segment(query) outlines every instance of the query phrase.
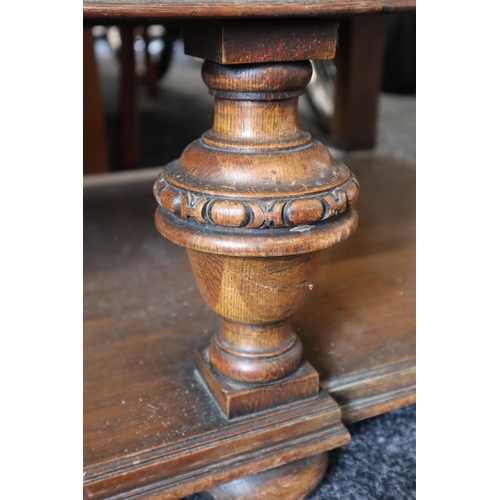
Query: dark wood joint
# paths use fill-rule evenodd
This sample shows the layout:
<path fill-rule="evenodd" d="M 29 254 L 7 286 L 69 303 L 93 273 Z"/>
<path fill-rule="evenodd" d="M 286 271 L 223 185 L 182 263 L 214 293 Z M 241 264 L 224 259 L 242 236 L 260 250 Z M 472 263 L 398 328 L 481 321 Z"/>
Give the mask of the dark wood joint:
<path fill-rule="evenodd" d="M 236 64 L 274 62 L 297 61 L 315 59 L 332 59 L 335 55 L 337 36 L 337 23 L 334 19 L 281 19 L 243 20 L 226 20 L 203 22 L 193 22 L 186 24 L 183 30 L 186 54 L 205 59 L 222 64 Z"/>

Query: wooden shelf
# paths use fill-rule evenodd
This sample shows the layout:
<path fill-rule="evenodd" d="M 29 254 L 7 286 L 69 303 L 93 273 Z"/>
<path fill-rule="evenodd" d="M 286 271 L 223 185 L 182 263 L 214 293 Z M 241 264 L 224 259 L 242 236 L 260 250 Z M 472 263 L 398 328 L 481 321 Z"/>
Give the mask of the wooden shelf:
<path fill-rule="evenodd" d="M 84 189 L 84 447 L 85 493 L 88 498 L 104 498 L 114 495 L 124 498 L 178 498 L 230 480 L 307 456 L 308 446 L 317 451 L 320 442 L 325 450 L 347 443 L 345 436 L 325 431 L 341 413 L 324 392 L 316 401 L 304 401 L 248 418 L 227 422 L 195 373 L 195 349 L 205 347 L 219 321 L 198 293 L 185 250 L 166 241 L 156 231 L 153 218 L 156 206 L 152 193 L 153 177 L 127 182 L 113 182 L 113 175 L 103 175 L 102 181 Z M 415 170 L 412 164 L 386 158 L 353 155 L 345 161 L 360 180 L 361 190 L 358 206 L 360 221 L 357 232 L 347 241 L 326 252 L 320 279 L 306 308 L 296 315 L 293 323 L 303 343 L 306 358 L 320 374 L 322 385 L 341 404 L 343 421 L 355 421 L 415 402 Z M 300 452 L 290 444 L 301 440 Z"/>
<path fill-rule="evenodd" d="M 345 242 L 327 251 L 320 280 L 308 306 L 295 316 L 295 327 L 304 344 L 305 356 L 318 371 L 324 388 L 329 390 L 343 408 L 343 421 L 351 422 L 370 417 L 415 402 L 415 171 L 413 165 L 387 158 L 364 158 L 359 155 L 345 161 L 360 180 L 361 191 L 358 203 L 359 223 L 356 233 Z"/>

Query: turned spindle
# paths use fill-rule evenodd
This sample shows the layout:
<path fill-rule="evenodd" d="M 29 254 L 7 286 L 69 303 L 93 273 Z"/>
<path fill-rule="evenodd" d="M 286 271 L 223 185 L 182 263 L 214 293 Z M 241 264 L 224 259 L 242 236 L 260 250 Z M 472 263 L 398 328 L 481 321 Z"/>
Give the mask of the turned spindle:
<path fill-rule="evenodd" d="M 208 61 L 203 64 L 202 77 L 215 101 L 214 123 L 212 128 L 187 147 L 179 159 L 168 164 L 158 178 L 154 190 L 159 205 L 156 215 L 156 225 L 161 234 L 175 243 L 186 247 L 199 289 L 209 305 L 222 319 L 221 328 L 213 336 L 207 349 L 197 355 L 200 369 L 210 388 L 228 416 L 235 416 L 317 394 L 319 389 L 317 373 L 302 361 L 302 346 L 289 321 L 290 316 L 305 303 L 312 292 L 324 249 L 347 238 L 356 228 L 357 216 L 352 207 L 357 198 L 359 187 L 355 177 L 344 164 L 332 158 L 328 149 L 299 127 L 298 99 L 313 74 L 310 61 L 296 61 L 226 64 Z"/>

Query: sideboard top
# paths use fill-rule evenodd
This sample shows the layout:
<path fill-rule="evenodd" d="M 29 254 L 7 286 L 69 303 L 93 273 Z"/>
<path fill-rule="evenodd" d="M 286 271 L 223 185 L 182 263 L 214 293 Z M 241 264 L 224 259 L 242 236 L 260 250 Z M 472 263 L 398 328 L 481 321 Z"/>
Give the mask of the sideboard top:
<path fill-rule="evenodd" d="M 211 18 L 264 17 L 305 17 L 347 15 L 382 12 L 415 10 L 417 0 L 277 0 L 273 1 L 255 0 L 205 0 L 201 1 L 193 0 L 85 0 L 83 4 L 83 12 L 85 20 L 100 19 L 124 19 L 139 18 L 178 19 Z"/>

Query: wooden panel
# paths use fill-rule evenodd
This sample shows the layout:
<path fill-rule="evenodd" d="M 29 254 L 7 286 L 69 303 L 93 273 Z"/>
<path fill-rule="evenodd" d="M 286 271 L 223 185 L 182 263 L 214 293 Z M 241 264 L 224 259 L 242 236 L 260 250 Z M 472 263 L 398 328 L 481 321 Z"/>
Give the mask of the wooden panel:
<path fill-rule="evenodd" d="M 138 453 L 121 453 L 101 463 L 85 467 L 84 497 L 96 499 L 110 498 L 159 499 L 176 499 L 245 476 L 269 469 L 347 444 L 351 438 L 342 424 L 334 424 L 340 417 L 340 410 L 324 391 L 320 397 L 254 418 L 247 418 L 243 421 L 198 435 L 191 435 L 187 432 L 181 442 L 142 450 Z M 205 416 L 205 405 L 201 404 L 198 413 L 200 419 Z M 179 413 L 175 418 L 182 422 L 182 417 Z"/>
<path fill-rule="evenodd" d="M 414 401 L 415 363 L 415 172 L 411 164 L 391 160 L 377 161 L 361 159 L 346 161 L 360 181 L 361 189 L 358 204 L 359 222 L 357 231 L 350 239 L 326 252 L 323 271 L 311 298 L 310 305 L 296 314 L 294 324 L 303 343 L 305 357 L 318 370 L 322 386 L 328 389 L 344 408 L 343 417 L 345 421 L 360 420 Z"/>
<path fill-rule="evenodd" d="M 310 0 L 306 1 L 292 0 L 267 1 L 261 0 L 206 0 L 202 2 L 191 0 L 186 1 L 180 0 L 86 0 L 83 7 L 84 18 L 88 20 L 94 19 L 157 18 L 204 18 L 245 17 L 318 16 L 370 13 L 385 11 L 415 10 L 416 0 Z"/>
<path fill-rule="evenodd" d="M 197 377 L 193 376 L 195 368 L 194 349 L 205 347 L 219 322 L 198 293 L 185 250 L 165 241 L 155 230 L 153 218 L 156 202 L 151 193 L 153 178 L 139 181 L 109 184 L 109 174 L 102 181 L 84 190 L 84 462 L 88 492 L 100 499 L 115 493 L 122 498 L 175 498 L 347 443 L 344 433 L 332 431 L 337 413 L 326 396 L 253 417 L 228 423 Z M 344 416 L 353 421 L 414 401 L 414 335 L 415 331 L 414 258 L 414 168 L 393 159 L 346 159 L 362 185 L 358 208 L 360 219 L 358 231 L 346 242 L 327 252 L 323 270 L 309 305 L 295 317 L 294 324 L 302 340 L 306 359 L 319 371 L 323 386 L 341 400 Z"/>

